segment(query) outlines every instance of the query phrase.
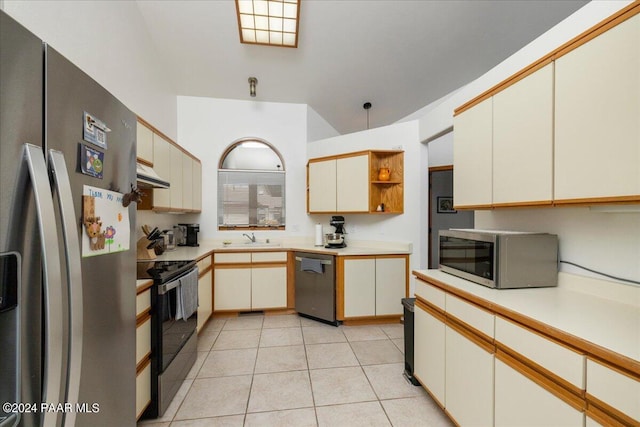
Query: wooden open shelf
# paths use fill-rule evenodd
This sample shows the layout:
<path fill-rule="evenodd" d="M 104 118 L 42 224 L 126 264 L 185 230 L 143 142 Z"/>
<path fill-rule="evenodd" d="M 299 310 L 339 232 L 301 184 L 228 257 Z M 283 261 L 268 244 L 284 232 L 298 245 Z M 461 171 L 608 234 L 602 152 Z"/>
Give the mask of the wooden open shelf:
<path fill-rule="evenodd" d="M 389 151 L 371 150 L 369 159 L 370 165 L 369 212 L 379 214 L 400 214 L 404 212 L 404 193 L 403 189 L 404 175 L 404 152 L 395 150 Z M 390 178 L 387 182 L 378 180 L 379 168 L 390 168 Z M 384 211 L 381 212 L 376 209 L 384 203 Z"/>

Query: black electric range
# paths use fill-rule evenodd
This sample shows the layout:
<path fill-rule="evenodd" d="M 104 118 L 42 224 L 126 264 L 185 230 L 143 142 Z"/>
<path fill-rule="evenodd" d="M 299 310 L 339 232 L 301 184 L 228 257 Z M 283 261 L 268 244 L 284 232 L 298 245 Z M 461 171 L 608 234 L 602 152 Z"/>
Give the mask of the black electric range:
<path fill-rule="evenodd" d="M 137 279 L 153 279 L 158 284 L 166 283 L 192 269 L 197 263 L 193 260 L 188 261 L 185 260 L 181 261 L 137 261 Z"/>

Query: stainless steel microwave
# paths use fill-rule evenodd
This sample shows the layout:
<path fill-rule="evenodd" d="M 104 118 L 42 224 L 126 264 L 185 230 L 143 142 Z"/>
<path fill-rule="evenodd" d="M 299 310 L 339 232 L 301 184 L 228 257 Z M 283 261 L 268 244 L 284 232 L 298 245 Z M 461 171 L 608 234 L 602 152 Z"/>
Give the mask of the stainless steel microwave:
<path fill-rule="evenodd" d="M 503 289 L 509 288 L 552 287 L 557 285 L 558 267 L 558 240 L 557 235 L 542 233 L 465 229 L 452 229 L 439 231 L 439 268 L 443 271 L 488 287 Z"/>

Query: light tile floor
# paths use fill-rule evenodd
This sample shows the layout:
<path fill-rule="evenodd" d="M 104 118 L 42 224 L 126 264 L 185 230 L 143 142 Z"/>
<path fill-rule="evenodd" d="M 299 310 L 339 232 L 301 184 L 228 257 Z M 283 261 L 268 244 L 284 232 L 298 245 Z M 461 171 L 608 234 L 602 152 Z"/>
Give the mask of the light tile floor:
<path fill-rule="evenodd" d="M 198 337 L 198 356 L 194 366 L 164 416 L 160 419 L 140 421 L 140 427 L 260 426 L 418 426 L 449 427 L 453 425 L 422 388 L 410 385 L 404 378 L 403 325 L 357 326 L 331 326 L 295 315 L 264 316 L 251 314 L 229 319 L 212 319 Z"/>

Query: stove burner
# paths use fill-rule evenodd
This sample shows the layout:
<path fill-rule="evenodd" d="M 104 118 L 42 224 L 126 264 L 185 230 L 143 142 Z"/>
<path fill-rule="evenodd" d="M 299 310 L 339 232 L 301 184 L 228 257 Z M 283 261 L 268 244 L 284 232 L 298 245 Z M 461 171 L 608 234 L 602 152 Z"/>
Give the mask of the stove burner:
<path fill-rule="evenodd" d="M 195 261 L 143 261 L 137 263 L 137 279 L 153 279 L 162 283 L 166 282 L 186 272 L 195 266 Z"/>

